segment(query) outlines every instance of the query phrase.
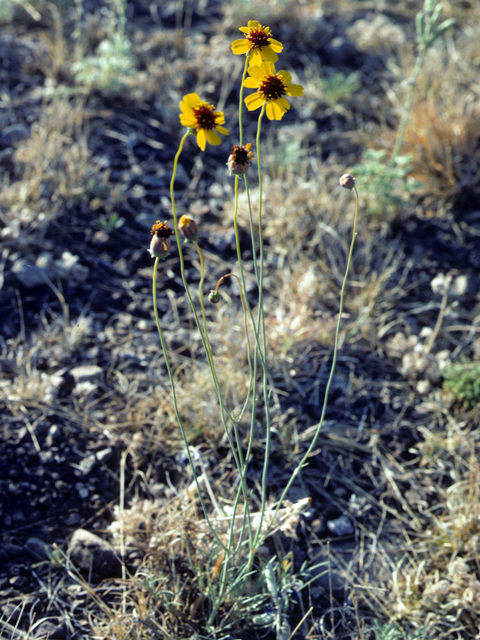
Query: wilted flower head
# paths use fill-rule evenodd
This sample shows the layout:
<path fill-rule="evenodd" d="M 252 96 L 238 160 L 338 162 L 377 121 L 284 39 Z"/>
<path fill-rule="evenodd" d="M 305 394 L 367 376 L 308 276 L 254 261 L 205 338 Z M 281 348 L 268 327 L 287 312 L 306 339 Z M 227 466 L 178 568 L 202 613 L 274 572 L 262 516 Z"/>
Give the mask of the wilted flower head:
<path fill-rule="evenodd" d="M 258 65 L 265 61 L 275 63 L 278 59 L 277 53 L 282 51 L 283 45 L 278 41 L 271 37 L 271 29 L 268 27 L 263 27 L 258 21 L 250 20 L 247 27 L 240 27 L 240 31 L 244 32 L 244 39 L 235 40 L 232 44 L 232 50 L 234 54 L 239 55 L 250 53 L 249 63 L 253 65 Z"/>
<path fill-rule="evenodd" d="M 251 94 L 244 99 L 248 110 L 254 110 L 260 107 L 266 102 L 267 104 L 266 111 L 267 117 L 271 120 L 281 120 L 284 114 L 290 107 L 289 103 L 284 96 L 301 96 L 303 93 L 303 86 L 291 83 L 292 79 L 290 74 L 283 70 L 276 73 L 274 64 L 270 62 L 265 62 L 256 66 L 251 66 L 247 69 L 250 76 L 244 81 L 243 86 L 248 88 L 257 89 L 256 93 Z"/>
<path fill-rule="evenodd" d="M 180 107 L 182 112 L 179 117 L 182 125 L 195 130 L 199 147 L 205 151 L 206 141 L 213 145 L 219 145 L 221 140 L 217 132 L 227 135 L 229 131 L 220 125 L 225 124 L 225 118 L 223 112 L 215 111 L 215 107 L 201 100 L 195 92 L 184 96 L 180 103 Z"/>
<path fill-rule="evenodd" d="M 250 164 L 254 157 L 254 155 L 251 151 L 251 145 L 249 142 L 246 146 L 233 145 L 232 148 L 231 153 L 226 163 L 229 169 L 229 175 L 241 175 L 245 174 Z"/>
<path fill-rule="evenodd" d="M 152 238 L 149 250 L 152 257 L 164 259 L 169 255 L 170 243 L 170 238 L 175 232 L 170 228 L 166 222 L 157 221 L 153 226 L 151 230 Z"/>
<path fill-rule="evenodd" d="M 341 186 L 347 189 L 352 190 L 355 185 L 355 180 L 352 176 L 348 174 L 345 174 L 340 178 L 339 182 Z"/>
<path fill-rule="evenodd" d="M 188 216 L 184 215 L 179 219 L 178 228 L 183 235 L 187 241 L 195 242 L 198 238 L 198 231 L 197 226 L 195 220 Z"/>

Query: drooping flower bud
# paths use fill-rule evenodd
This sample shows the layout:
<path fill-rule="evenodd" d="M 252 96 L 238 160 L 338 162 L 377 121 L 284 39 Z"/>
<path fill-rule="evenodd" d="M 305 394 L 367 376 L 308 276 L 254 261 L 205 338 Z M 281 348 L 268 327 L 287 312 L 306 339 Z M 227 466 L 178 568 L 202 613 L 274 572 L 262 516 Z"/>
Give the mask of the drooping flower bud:
<path fill-rule="evenodd" d="M 347 189 L 352 190 L 355 185 L 355 180 L 352 176 L 348 174 L 344 174 L 340 179 L 339 182 L 341 186 Z"/>
<path fill-rule="evenodd" d="M 152 257 L 164 259 L 169 255 L 170 243 L 170 238 L 175 232 L 170 228 L 166 222 L 157 221 L 153 226 L 150 233 L 153 235 L 150 245 L 149 251 Z"/>
<path fill-rule="evenodd" d="M 179 219 L 178 228 L 187 241 L 195 242 L 198 238 L 198 229 L 195 220 L 188 216 L 184 215 Z"/>
<path fill-rule="evenodd" d="M 246 146 L 233 145 L 232 148 L 231 153 L 226 164 L 229 169 L 229 175 L 244 175 L 247 171 L 250 164 L 254 157 L 254 155 L 251 151 L 251 145 L 249 142 Z"/>
<path fill-rule="evenodd" d="M 210 302 L 214 304 L 218 304 L 219 303 L 221 298 L 220 294 L 216 291 L 215 290 L 211 290 L 209 295 L 208 298 Z"/>

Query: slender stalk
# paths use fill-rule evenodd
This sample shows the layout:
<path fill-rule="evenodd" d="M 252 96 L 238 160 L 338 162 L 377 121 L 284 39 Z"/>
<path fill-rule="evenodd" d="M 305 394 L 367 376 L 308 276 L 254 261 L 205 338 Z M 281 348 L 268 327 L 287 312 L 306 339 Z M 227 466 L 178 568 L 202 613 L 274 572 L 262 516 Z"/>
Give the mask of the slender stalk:
<path fill-rule="evenodd" d="M 224 404 L 218 379 L 216 374 L 207 339 L 203 332 L 195 307 L 186 278 L 184 259 L 180 235 L 178 228 L 178 218 L 176 208 L 174 189 L 174 184 L 178 165 L 178 161 L 186 139 L 191 132 L 188 129 L 181 140 L 176 154 L 174 160 L 172 175 L 170 186 L 170 193 L 174 223 L 174 231 L 177 243 L 179 257 L 181 276 L 187 297 L 190 304 L 196 325 L 198 327 L 203 346 L 205 351 L 211 372 L 217 397 L 220 407 L 220 411 L 222 423 L 226 436 L 233 453 L 236 464 L 240 474 L 242 473 L 242 467 L 239 460 L 225 420 L 225 413 L 232 422 L 235 421 Z"/>
<path fill-rule="evenodd" d="M 239 145 L 242 146 L 243 134 L 242 109 L 243 109 L 243 85 L 247 72 L 249 59 L 250 57 L 250 52 L 248 52 L 245 59 L 245 64 L 240 87 L 239 106 Z"/>
<path fill-rule="evenodd" d="M 266 337 L 264 317 L 263 298 L 264 254 L 264 249 L 262 225 L 262 206 L 263 190 L 261 166 L 260 140 L 262 119 L 265 112 L 266 104 L 264 102 L 259 116 L 257 129 L 256 144 L 258 168 L 259 192 L 259 209 L 258 213 L 259 237 L 259 271 L 258 286 L 259 290 L 258 325 L 261 335 L 263 350 L 263 356 L 259 352 L 262 362 L 262 377 L 264 402 L 265 422 L 265 449 L 261 488 L 261 502 L 259 524 L 252 547 L 257 547 L 261 534 L 267 499 L 267 486 L 269 459 L 271 442 L 271 429 L 269 405 L 268 378 L 268 366 L 266 348 Z"/>
<path fill-rule="evenodd" d="M 356 201 L 356 208 L 351 243 L 347 261 L 346 269 L 342 285 L 340 297 L 339 311 L 334 343 L 334 348 L 331 368 L 325 391 L 321 415 L 318 425 L 313 438 L 306 452 L 292 474 L 281 495 L 272 517 L 274 522 L 282 503 L 295 479 L 300 473 L 302 468 L 307 465 L 307 461 L 311 454 L 315 446 L 322 429 L 328 404 L 328 397 L 334 374 L 336 365 L 341 324 L 344 303 L 344 299 L 353 252 L 357 231 L 357 226 L 359 211 L 359 195 L 356 187 L 354 186 Z"/>
<path fill-rule="evenodd" d="M 179 411 L 173 375 L 169 359 L 166 345 L 161 327 L 157 304 L 157 278 L 158 266 L 160 258 L 157 257 L 154 264 L 152 285 L 153 289 L 153 305 L 156 324 L 165 360 L 168 375 L 171 387 L 173 404 L 176 418 L 180 428 L 190 466 L 191 468 L 201 505 L 206 521 L 216 541 L 224 551 L 228 551 L 220 539 L 209 518 L 205 503 L 204 503 L 193 460 L 191 454 L 188 440 L 184 425 Z"/>

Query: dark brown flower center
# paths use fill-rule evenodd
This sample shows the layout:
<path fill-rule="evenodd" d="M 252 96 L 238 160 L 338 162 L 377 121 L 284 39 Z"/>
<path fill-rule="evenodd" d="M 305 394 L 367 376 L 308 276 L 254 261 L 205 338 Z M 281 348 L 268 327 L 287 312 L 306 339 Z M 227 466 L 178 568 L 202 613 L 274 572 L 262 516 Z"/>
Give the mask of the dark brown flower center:
<path fill-rule="evenodd" d="M 259 30 L 251 29 L 246 36 L 247 40 L 252 44 L 252 48 L 260 48 L 269 45 L 269 40 L 271 39 L 271 35 L 267 33 L 262 29 Z"/>
<path fill-rule="evenodd" d="M 193 109 L 193 112 L 197 122 L 197 127 L 201 129 L 210 130 L 214 129 L 215 125 L 215 117 L 212 105 L 202 105 L 198 107 Z"/>
<path fill-rule="evenodd" d="M 174 235 L 174 231 L 170 228 L 166 222 L 157 221 L 153 226 L 151 230 L 151 234 L 156 236 L 156 237 L 168 239 L 172 235 Z"/>
<path fill-rule="evenodd" d="M 277 99 L 281 97 L 286 94 L 285 86 L 281 78 L 276 75 L 274 76 L 269 76 L 265 78 L 259 87 L 259 92 L 262 93 L 267 100 L 273 100 Z"/>
<path fill-rule="evenodd" d="M 251 154 L 245 147 L 234 145 L 232 148 L 231 156 L 232 156 L 234 164 L 239 164 L 244 165 L 248 163 L 250 159 Z"/>

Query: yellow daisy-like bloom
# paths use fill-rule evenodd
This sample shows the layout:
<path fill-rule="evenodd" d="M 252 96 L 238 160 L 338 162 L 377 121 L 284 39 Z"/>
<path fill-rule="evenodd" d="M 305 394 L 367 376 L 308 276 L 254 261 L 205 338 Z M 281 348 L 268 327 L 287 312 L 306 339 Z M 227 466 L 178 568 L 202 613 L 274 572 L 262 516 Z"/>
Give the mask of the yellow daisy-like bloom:
<path fill-rule="evenodd" d="M 196 93 L 192 93 L 184 96 L 180 104 L 180 108 L 182 112 L 179 117 L 182 125 L 188 128 L 195 129 L 198 144 L 201 149 L 205 151 L 206 141 L 213 145 L 217 145 L 222 143 L 218 133 L 226 135 L 230 132 L 220 125 L 225 124 L 225 118 L 223 112 L 215 111 L 216 108 L 206 102 L 202 101 Z"/>
<path fill-rule="evenodd" d="M 264 62 L 260 65 L 248 67 L 249 78 L 244 81 L 243 86 L 258 90 L 245 98 L 245 103 L 248 110 L 254 110 L 262 106 L 265 102 L 267 103 L 266 110 L 267 117 L 271 120 L 281 120 L 284 114 L 290 107 L 290 105 L 284 96 L 301 96 L 303 93 L 303 86 L 291 83 L 292 78 L 289 73 L 283 70 L 276 73 L 274 64 L 270 62 Z"/>
<path fill-rule="evenodd" d="M 250 57 L 249 61 L 251 65 L 259 65 L 264 61 L 275 63 L 278 59 L 277 53 L 283 51 L 283 45 L 278 41 L 271 37 L 271 29 L 268 27 L 263 27 L 258 21 L 250 20 L 247 27 L 241 27 L 239 30 L 245 34 L 243 39 L 235 40 L 232 44 L 232 50 L 234 54 L 239 55 L 250 53 Z"/>

